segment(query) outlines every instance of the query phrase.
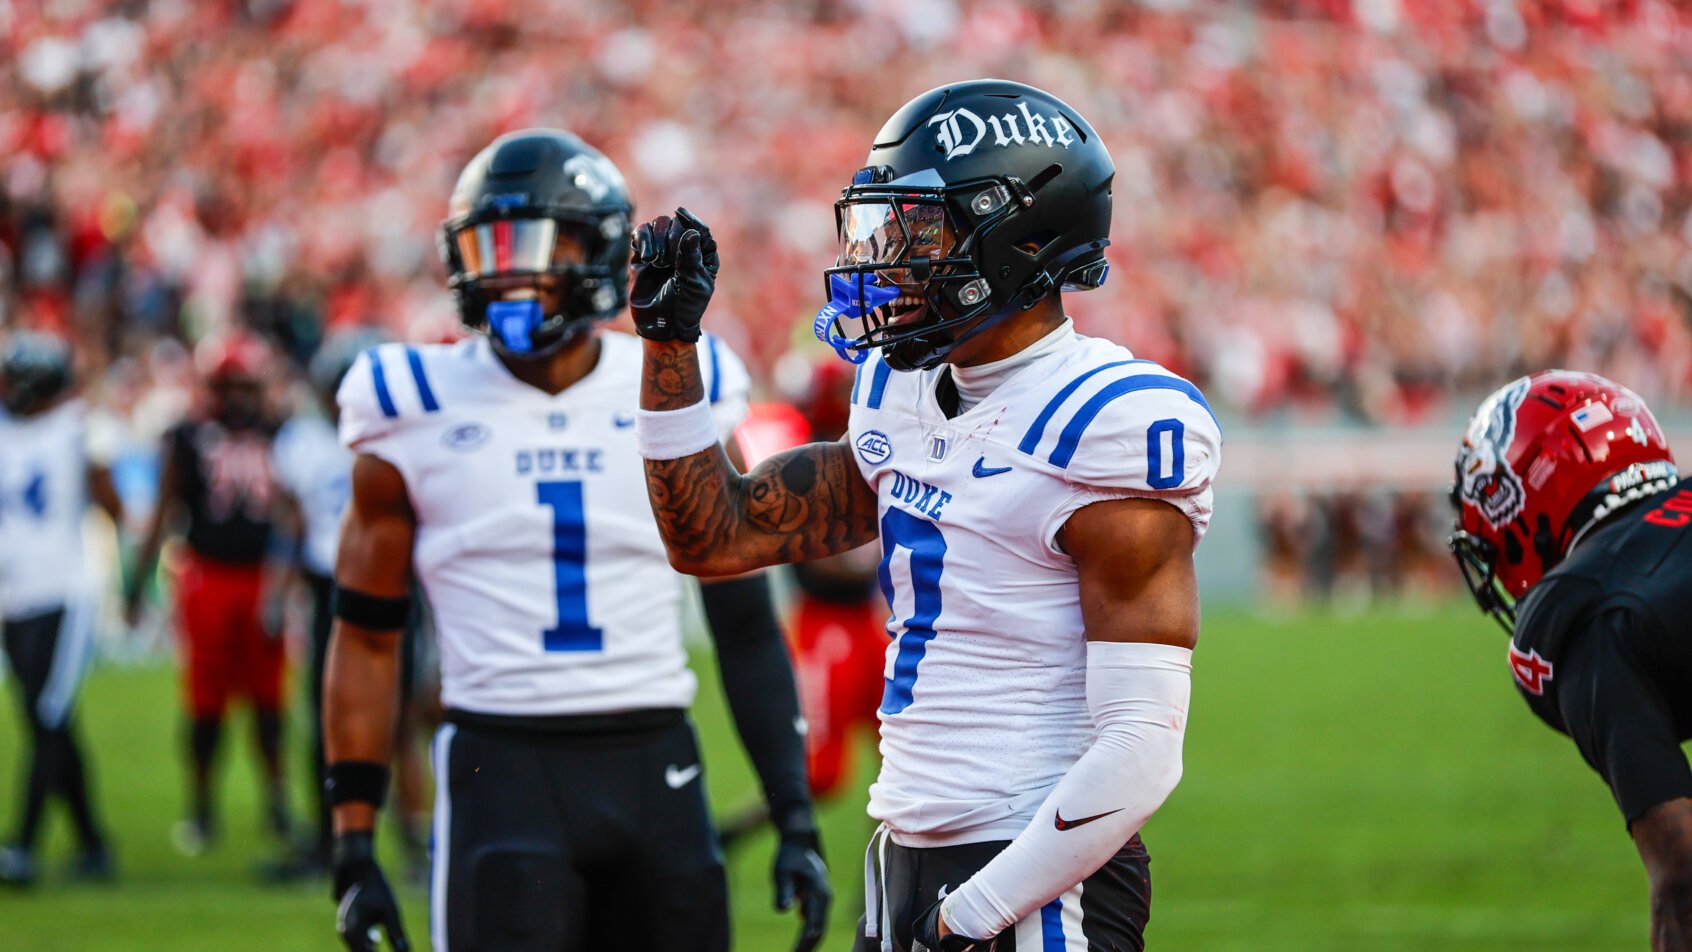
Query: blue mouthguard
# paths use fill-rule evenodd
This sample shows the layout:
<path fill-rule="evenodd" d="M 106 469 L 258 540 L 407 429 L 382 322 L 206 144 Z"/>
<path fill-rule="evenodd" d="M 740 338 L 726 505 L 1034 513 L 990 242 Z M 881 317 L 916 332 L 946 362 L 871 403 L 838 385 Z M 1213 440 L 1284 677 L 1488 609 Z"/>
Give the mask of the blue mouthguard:
<path fill-rule="evenodd" d="M 872 274 L 851 276 L 836 273 L 830 276 L 829 283 L 832 294 L 831 300 L 819 310 L 813 325 L 813 332 L 817 338 L 834 349 L 841 358 L 853 364 L 862 364 L 869 357 L 867 348 L 853 348 L 854 341 L 837 332 L 836 328 L 841 318 L 861 318 L 874 309 L 892 302 L 900 295 L 897 288 L 880 285 Z"/>
<path fill-rule="evenodd" d="M 545 321 L 539 300 L 495 301 L 486 306 L 487 319 L 490 327 L 499 337 L 507 351 L 516 354 L 528 354 L 532 349 L 531 333 Z"/>

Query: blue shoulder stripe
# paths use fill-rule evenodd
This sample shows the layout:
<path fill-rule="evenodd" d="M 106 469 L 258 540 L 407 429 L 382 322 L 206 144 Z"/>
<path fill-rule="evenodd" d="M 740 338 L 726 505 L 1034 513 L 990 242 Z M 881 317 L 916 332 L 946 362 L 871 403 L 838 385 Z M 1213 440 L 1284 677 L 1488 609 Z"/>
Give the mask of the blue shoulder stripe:
<path fill-rule="evenodd" d="M 1094 368 L 1082 374 L 1063 387 L 1042 410 L 1033 423 L 1018 446 L 1020 452 L 1032 454 L 1043 437 L 1045 428 L 1061 407 L 1085 382 L 1097 374 L 1109 369 L 1133 363 L 1152 363 L 1147 360 L 1134 359 L 1108 363 Z"/>
<path fill-rule="evenodd" d="M 721 366 L 718 340 L 714 335 L 706 334 L 705 338 L 707 342 L 711 379 L 708 397 L 708 402 L 713 405 L 719 402 L 721 395 Z"/>
<path fill-rule="evenodd" d="M 880 409 L 887 383 L 892 371 L 884 359 L 877 359 L 872 376 L 870 389 L 865 401 L 865 407 L 872 409 Z"/>
<path fill-rule="evenodd" d="M 414 348 L 406 346 L 405 351 L 411 372 L 416 384 L 423 409 L 427 412 L 435 412 L 439 410 L 439 406 L 425 373 L 420 353 Z"/>
<path fill-rule="evenodd" d="M 854 371 L 854 379 L 850 402 L 853 405 L 857 405 L 859 401 L 859 394 L 864 374 L 864 365 L 860 364 Z"/>
<path fill-rule="evenodd" d="M 1148 374 L 1127 377 L 1107 385 L 1085 403 L 1065 427 L 1049 459 L 1052 464 L 1065 469 L 1070 462 L 1087 427 L 1111 401 L 1130 393 L 1155 389 L 1171 390 L 1183 393 L 1206 410 L 1215 422 L 1215 416 L 1202 394 L 1194 385 L 1180 378 L 1155 374 Z"/>
<path fill-rule="evenodd" d="M 388 387 L 384 368 L 379 358 L 377 349 L 373 347 L 366 351 L 366 356 L 371 367 L 374 387 L 378 403 L 383 415 L 389 418 L 398 418 L 398 412 Z"/>

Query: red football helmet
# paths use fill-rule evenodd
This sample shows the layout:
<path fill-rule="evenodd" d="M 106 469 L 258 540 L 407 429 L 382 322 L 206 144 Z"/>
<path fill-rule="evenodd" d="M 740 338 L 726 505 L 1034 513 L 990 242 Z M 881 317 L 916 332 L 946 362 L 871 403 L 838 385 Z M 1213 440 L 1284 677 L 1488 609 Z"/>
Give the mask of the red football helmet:
<path fill-rule="evenodd" d="M 236 377 L 257 382 L 267 376 L 271 349 L 259 336 L 243 329 L 231 329 L 210 335 L 200 341 L 194 352 L 195 369 L 203 380 L 210 384 Z"/>
<path fill-rule="evenodd" d="M 1664 432 L 1642 399 L 1626 388 L 1595 374 L 1553 370 L 1521 378 L 1491 394 L 1476 411 L 1457 455 L 1451 499 L 1458 512 L 1457 530 L 1450 542 L 1460 568 L 1479 605 L 1509 630 L 1513 628 L 1515 602 L 1555 566 L 1586 531 L 1627 504 L 1673 485 L 1679 477 Z"/>

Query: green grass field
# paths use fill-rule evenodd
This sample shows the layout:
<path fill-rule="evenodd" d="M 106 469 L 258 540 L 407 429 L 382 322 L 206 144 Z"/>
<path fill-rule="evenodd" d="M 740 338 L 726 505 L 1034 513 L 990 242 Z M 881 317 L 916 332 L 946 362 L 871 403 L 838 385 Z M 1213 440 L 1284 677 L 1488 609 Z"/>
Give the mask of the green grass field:
<path fill-rule="evenodd" d="M 1535 721 L 1511 688 L 1500 633 L 1466 605 L 1344 615 L 1301 613 L 1272 617 L 1212 611 L 1197 656 L 1184 781 L 1145 832 L 1154 858 L 1154 911 L 1149 947 L 1184 952 L 1409 950 L 1634 950 L 1646 948 L 1645 878 L 1608 793 L 1569 743 Z M 0 893 L 0 949 L 16 952 L 334 949 L 326 883 L 276 889 L 257 886 L 251 870 L 266 856 L 244 740 L 225 754 L 225 838 L 218 850 L 194 860 L 177 856 L 167 840 L 182 799 L 172 672 L 162 669 L 102 669 L 86 685 L 81 718 L 121 864 L 121 882 L 111 887 L 70 887 L 50 878 L 30 894 Z M 840 898 L 827 949 L 846 950 L 861 898 L 862 844 L 873 826 L 861 810 L 873 765 L 864 757 L 854 795 L 821 811 Z M 795 926 L 769 910 L 768 834 L 734 857 L 731 869 L 737 948 L 759 952 L 788 948 Z M 709 789 L 720 812 L 750 797 L 754 778 L 732 735 L 708 662 L 696 717 L 706 747 Z M 20 738 L 16 706 L 9 697 L 0 716 L 0 755 L 6 796 L 15 788 Z M 403 893 L 415 947 L 427 948 L 425 895 Z M 64 824 L 55 822 L 49 864 L 65 853 Z"/>

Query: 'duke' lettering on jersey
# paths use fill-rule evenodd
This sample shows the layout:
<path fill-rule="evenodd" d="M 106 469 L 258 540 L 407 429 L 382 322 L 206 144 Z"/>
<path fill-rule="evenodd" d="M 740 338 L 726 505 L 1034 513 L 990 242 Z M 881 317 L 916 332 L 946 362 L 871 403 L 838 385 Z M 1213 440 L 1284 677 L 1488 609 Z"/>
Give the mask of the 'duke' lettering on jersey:
<path fill-rule="evenodd" d="M 539 448 L 518 450 L 515 454 L 515 470 L 518 475 L 565 473 L 597 473 L 603 471 L 602 449 L 597 448 Z"/>
<path fill-rule="evenodd" d="M 921 513 L 936 521 L 941 520 L 943 507 L 954 498 L 952 494 L 894 469 L 891 474 L 893 478 L 892 495 Z"/>

